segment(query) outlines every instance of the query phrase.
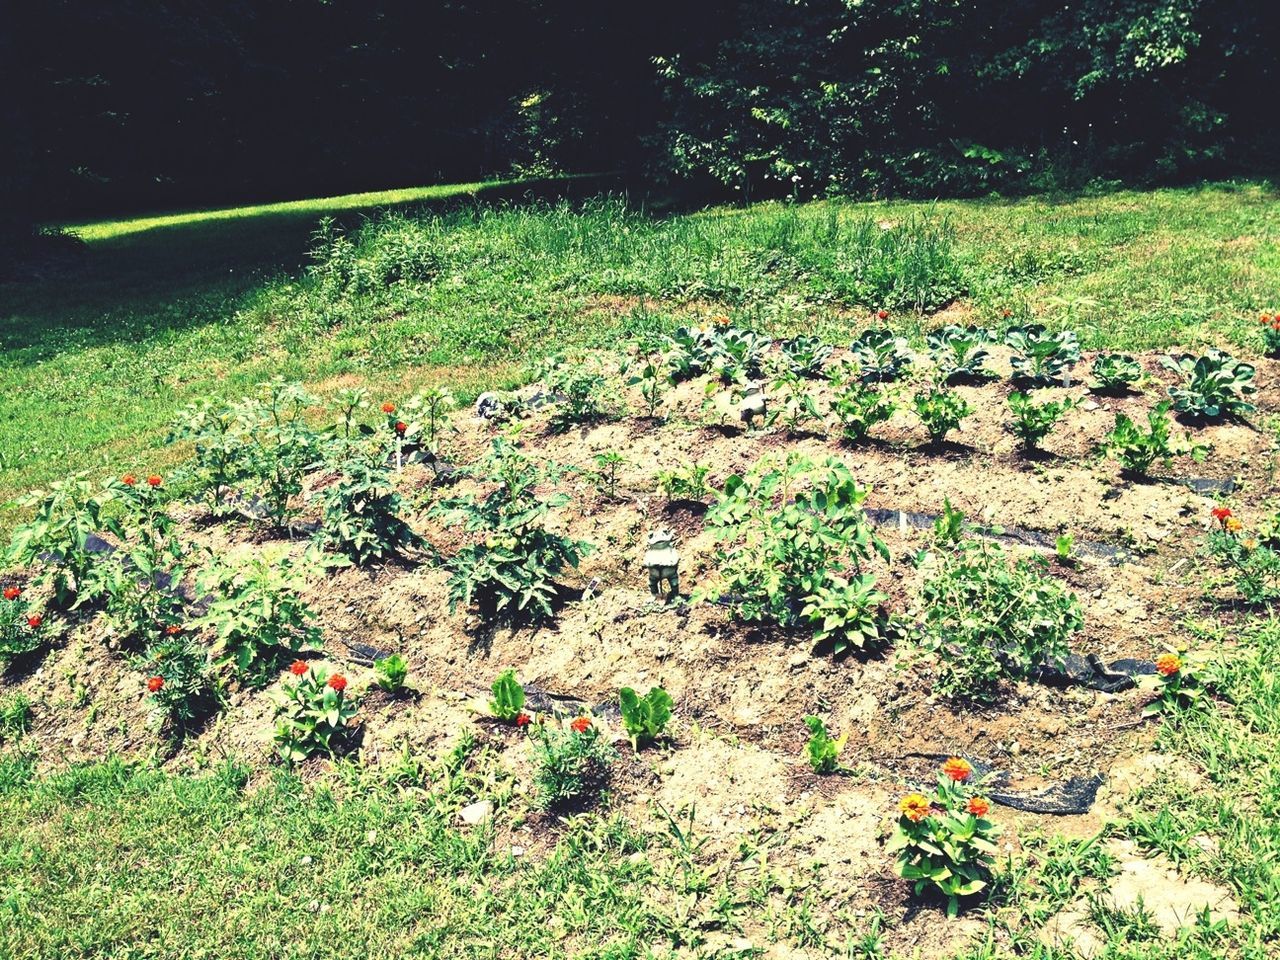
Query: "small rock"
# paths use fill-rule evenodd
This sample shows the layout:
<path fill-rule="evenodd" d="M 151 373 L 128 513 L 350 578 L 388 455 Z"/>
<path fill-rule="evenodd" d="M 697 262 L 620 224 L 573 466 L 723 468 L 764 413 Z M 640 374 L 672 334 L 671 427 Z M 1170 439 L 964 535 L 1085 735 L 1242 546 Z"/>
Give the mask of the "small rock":
<path fill-rule="evenodd" d="M 513 845 L 510 849 L 511 855 L 514 857 L 522 857 L 526 852 L 524 847 L 519 845 Z"/>
<path fill-rule="evenodd" d="M 493 804 L 487 800 L 480 800 L 461 809 L 458 815 L 460 821 L 464 824 L 470 826 L 477 826 L 488 820 L 493 815 Z"/>

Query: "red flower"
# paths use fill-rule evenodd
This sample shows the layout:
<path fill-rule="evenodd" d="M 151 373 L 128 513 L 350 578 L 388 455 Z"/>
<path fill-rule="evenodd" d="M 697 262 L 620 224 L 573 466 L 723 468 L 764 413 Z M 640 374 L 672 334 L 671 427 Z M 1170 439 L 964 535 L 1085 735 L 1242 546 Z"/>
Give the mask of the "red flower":
<path fill-rule="evenodd" d="M 4 589 L 3 594 L 3 599 L 11 601 L 16 599 L 20 596 L 21 590 L 17 586 L 9 586 Z"/>
<path fill-rule="evenodd" d="M 877 316 L 879 320 L 886 320 L 889 316 L 889 311 L 882 309 L 878 311 Z"/>
<path fill-rule="evenodd" d="M 165 628 L 165 633 L 170 636 L 174 636 L 181 632 L 182 628 L 180 625 L 172 624 Z"/>
<path fill-rule="evenodd" d="M 518 727 L 523 727 L 529 725 L 532 721 L 530 715 L 524 712 L 520 712 L 515 719 L 515 725 Z"/>
<path fill-rule="evenodd" d="M 1006 308 L 1002 309 L 1002 317 L 1007 318 L 1012 317 L 1012 310 Z"/>
<path fill-rule="evenodd" d="M 157 675 L 149 678 L 146 682 L 147 688 L 151 693 L 155 693 L 162 689 L 165 683 L 164 678 Z"/>
<path fill-rule="evenodd" d="M 383 403 L 381 407 L 382 411 L 387 414 L 393 414 L 396 410 L 396 405 L 393 403 L 388 401 Z"/>
<path fill-rule="evenodd" d="M 347 686 L 347 679 L 340 674 L 335 674 L 326 681 L 328 686 L 337 692 L 341 693 Z"/>
<path fill-rule="evenodd" d="M 27 620 L 28 624 L 31 629 L 37 629 L 42 625 L 43 621 L 42 615 L 35 614 L 28 617 Z"/>
<path fill-rule="evenodd" d="M 407 429 L 407 424 L 402 421 L 397 421 L 394 426 L 396 433 L 402 435 L 406 433 Z"/>
<path fill-rule="evenodd" d="M 162 485 L 162 478 L 158 475 L 150 475 L 147 479 L 147 484 L 154 489 Z"/>
<path fill-rule="evenodd" d="M 591 726 L 591 719 L 586 716 L 579 716 L 570 724 L 573 731 L 580 734 L 584 734 Z"/>
<path fill-rule="evenodd" d="M 1228 518 L 1232 517 L 1232 511 L 1226 507 L 1221 506 L 1213 508 L 1210 515 L 1221 524 L 1225 525 Z"/>
<path fill-rule="evenodd" d="M 136 476 L 130 473 L 121 476 L 121 481 L 124 485 L 132 487 L 136 484 L 137 480 Z"/>
<path fill-rule="evenodd" d="M 290 671 L 296 676 L 300 677 L 306 674 L 309 668 L 307 663 L 299 659 L 294 661 L 290 667 Z"/>
<path fill-rule="evenodd" d="M 957 782 L 963 782 L 969 779 L 973 772 L 973 766 L 967 761 L 958 757 L 951 757 L 942 765 L 942 772 L 948 777 Z"/>
<path fill-rule="evenodd" d="M 975 797 L 968 800 L 967 809 L 969 813 L 977 817 L 985 817 L 989 811 L 990 807 L 989 801 L 984 798 L 979 797 Z"/>

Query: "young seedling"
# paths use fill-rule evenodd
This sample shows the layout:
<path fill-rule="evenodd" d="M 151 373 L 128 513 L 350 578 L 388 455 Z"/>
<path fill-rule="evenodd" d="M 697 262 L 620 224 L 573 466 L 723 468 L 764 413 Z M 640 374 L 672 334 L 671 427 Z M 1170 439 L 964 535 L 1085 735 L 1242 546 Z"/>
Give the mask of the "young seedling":
<path fill-rule="evenodd" d="M 639 696 L 633 688 L 623 687 L 619 694 L 620 706 L 624 727 L 631 741 L 634 750 L 638 751 L 642 745 L 652 743 L 662 735 L 672 715 L 673 700 L 661 687 L 654 687 L 644 696 Z"/>
<path fill-rule="evenodd" d="M 490 714 L 496 719 L 509 723 L 515 723 L 523 710 L 526 698 L 524 688 L 516 679 L 514 670 L 508 669 L 499 675 L 491 687 L 492 697 L 489 703 Z"/>
<path fill-rule="evenodd" d="M 408 663 L 400 653 L 394 653 L 387 657 L 375 661 L 374 670 L 376 681 L 380 688 L 393 695 L 400 693 L 404 688 L 408 670 Z"/>
<path fill-rule="evenodd" d="M 594 461 L 596 468 L 595 473 L 590 476 L 590 480 L 602 497 L 610 501 L 617 499 L 619 471 L 629 463 L 618 451 L 606 451 L 595 456 Z"/>
<path fill-rule="evenodd" d="M 806 726 L 811 733 L 806 745 L 806 754 L 813 771 L 820 775 L 827 775 L 836 772 L 839 768 L 838 758 L 848 738 L 848 734 L 844 734 L 837 739 L 831 739 L 822 720 L 815 716 L 810 715 L 803 718 Z"/>

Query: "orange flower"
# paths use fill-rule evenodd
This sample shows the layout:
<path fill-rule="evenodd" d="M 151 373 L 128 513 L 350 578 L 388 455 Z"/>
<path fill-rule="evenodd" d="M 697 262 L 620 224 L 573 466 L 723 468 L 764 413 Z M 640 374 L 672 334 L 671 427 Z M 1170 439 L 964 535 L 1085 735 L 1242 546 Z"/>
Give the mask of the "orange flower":
<path fill-rule="evenodd" d="M 929 816 L 932 811 L 930 802 L 924 795 L 913 793 L 902 798 L 899 805 L 902 815 L 913 822 L 917 823 Z"/>
<path fill-rule="evenodd" d="M 1233 515 L 1231 509 L 1223 506 L 1219 506 L 1211 509 L 1211 516 L 1221 524 L 1225 525 L 1225 522 Z"/>
<path fill-rule="evenodd" d="M 158 475 L 150 475 L 147 479 L 147 484 L 154 489 L 162 485 L 162 478 Z"/>
<path fill-rule="evenodd" d="M 964 759 L 957 757 L 951 757 L 942 765 L 942 772 L 951 779 L 958 782 L 968 781 L 973 772 L 973 766 Z"/>
<path fill-rule="evenodd" d="M 347 686 L 347 679 L 340 674 L 335 674 L 327 680 L 327 685 L 340 694 Z"/>
<path fill-rule="evenodd" d="M 137 480 L 136 476 L 130 473 L 122 476 L 120 481 L 127 486 L 133 486 L 136 484 Z"/>
<path fill-rule="evenodd" d="M 1158 672 L 1165 677 L 1169 677 L 1178 672 L 1182 666 L 1181 658 L 1177 654 L 1171 653 L 1164 653 L 1155 658 L 1155 665 Z"/>
<path fill-rule="evenodd" d="M 877 312 L 877 318 L 882 321 L 887 319 L 889 316 L 889 311 L 882 309 Z"/>
<path fill-rule="evenodd" d="M 164 681 L 163 677 L 157 675 L 149 678 L 146 683 L 147 688 L 151 693 L 155 693 L 161 690 L 164 685 Z"/>
<path fill-rule="evenodd" d="M 171 637 L 180 633 L 182 629 L 181 625 L 171 624 L 165 628 L 165 633 Z"/>
<path fill-rule="evenodd" d="M 967 806 L 968 812 L 976 817 L 985 817 L 990 809 L 990 804 L 987 799 L 979 797 L 974 797 L 969 800 Z"/>
<path fill-rule="evenodd" d="M 27 620 L 29 627 L 34 630 L 39 628 L 43 622 L 43 617 L 37 613 L 28 617 Z"/>
<path fill-rule="evenodd" d="M 591 718 L 584 716 L 579 716 L 570 724 L 573 731 L 580 734 L 584 734 L 591 726 Z"/>
<path fill-rule="evenodd" d="M 21 590 L 17 586 L 9 586 L 4 589 L 3 594 L 3 599 L 11 601 L 16 599 L 20 596 Z"/>
<path fill-rule="evenodd" d="M 289 670 L 296 676 L 302 676 L 307 673 L 309 668 L 307 663 L 299 659 L 292 662 Z"/>
<path fill-rule="evenodd" d="M 396 411 L 396 405 L 393 403 L 388 401 L 383 403 L 381 408 L 384 413 L 391 414 Z"/>
<path fill-rule="evenodd" d="M 397 434 L 404 435 L 407 431 L 407 424 L 402 421 L 397 421 L 394 426 L 395 431 Z"/>
<path fill-rule="evenodd" d="M 1224 522 L 1224 529 L 1231 533 L 1236 533 L 1243 529 L 1242 521 L 1235 517 L 1229 517 Z"/>
<path fill-rule="evenodd" d="M 531 716 L 528 713 L 521 711 L 515 719 L 515 725 L 518 727 L 523 727 L 531 724 L 532 720 Z"/>

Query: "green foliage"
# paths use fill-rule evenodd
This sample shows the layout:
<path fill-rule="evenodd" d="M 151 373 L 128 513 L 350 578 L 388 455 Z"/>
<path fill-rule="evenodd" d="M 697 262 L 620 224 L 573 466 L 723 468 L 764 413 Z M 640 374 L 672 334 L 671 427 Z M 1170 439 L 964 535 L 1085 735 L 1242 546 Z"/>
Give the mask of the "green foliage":
<path fill-rule="evenodd" d="M 848 738 L 847 733 L 836 739 L 831 739 L 822 720 L 815 716 L 810 715 L 803 718 L 806 726 L 811 733 L 806 745 L 806 755 L 814 772 L 821 775 L 831 774 L 839 769 L 838 758 Z"/>
<path fill-rule="evenodd" d="M 405 546 L 417 543 L 417 538 L 401 516 L 402 501 L 393 484 L 391 473 L 382 463 L 365 456 L 351 456 L 334 465 L 340 475 L 321 492 L 321 522 L 314 539 L 317 546 L 338 556 L 339 561 L 361 566 L 386 558 Z"/>
<path fill-rule="evenodd" d="M 18 501 L 19 507 L 33 512 L 32 518 L 15 530 L 8 554 L 9 562 L 26 567 L 40 564 L 40 583 L 52 577 L 56 604 L 62 607 L 78 606 L 93 599 L 91 575 L 101 555 L 88 550 L 87 539 L 104 528 L 102 508 L 112 497 L 111 487 L 98 492 L 82 473 L 71 478 L 51 484 L 47 491 L 35 490 Z"/>
<path fill-rule="evenodd" d="M 839 421 L 844 439 L 853 443 L 863 440 L 874 425 L 889 420 L 896 408 L 896 404 L 883 390 L 861 379 L 853 365 L 845 365 L 832 371 L 831 382 L 836 393 L 831 405 L 831 411 Z"/>
<path fill-rule="evenodd" d="M 538 371 L 538 376 L 556 401 L 550 421 L 553 429 L 562 432 L 575 425 L 592 423 L 604 417 L 603 403 L 604 377 L 589 365 L 580 360 L 568 361 L 561 357 L 555 356 L 544 363 Z"/>
<path fill-rule="evenodd" d="M 237 483 L 244 477 L 246 466 L 245 439 L 242 432 L 243 423 L 234 408 L 203 397 L 179 411 L 170 424 L 169 443 L 181 440 L 190 442 L 194 449 L 194 461 L 184 467 L 183 477 L 187 484 L 206 497 L 211 513 L 215 516 L 226 516 L 233 512 L 228 500 Z"/>
<path fill-rule="evenodd" d="M 940 546 L 960 543 L 968 529 L 963 512 L 953 506 L 948 497 L 944 497 L 944 503 L 942 512 L 933 524 L 933 535 L 934 543 Z"/>
<path fill-rule="evenodd" d="M 256 396 L 246 398 L 234 406 L 238 433 L 243 445 L 238 456 L 243 464 L 243 476 L 249 491 L 260 496 L 265 517 L 277 528 L 284 528 L 297 512 L 292 500 L 301 492 L 305 473 L 318 464 L 320 455 L 319 437 L 308 424 L 304 415 L 306 409 L 317 401 L 299 385 L 276 378 L 260 387 Z"/>
<path fill-rule="evenodd" d="M 1046 562 L 1040 557 L 1009 562 L 1001 549 L 987 542 L 966 541 L 941 558 L 941 567 L 924 583 L 923 598 L 925 642 L 940 658 L 936 691 L 946 696 L 993 702 L 1000 680 L 1026 678 L 1035 667 L 1060 660 L 1068 651 L 1068 641 L 1084 625 L 1079 603 L 1072 593 L 1045 572 Z"/>
<path fill-rule="evenodd" d="M 1157 672 L 1154 676 L 1142 678 L 1144 687 L 1155 693 L 1155 697 L 1143 707 L 1142 716 L 1148 718 L 1160 715 L 1172 715 L 1191 710 L 1201 703 L 1206 692 L 1206 683 L 1201 671 L 1187 662 L 1184 655 L 1170 651 L 1156 658 Z M 1165 669 L 1160 668 L 1167 662 Z"/>
<path fill-rule="evenodd" d="M 494 718 L 513 724 L 524 708 L 526 696 L 523 687 L 516 678 L 514 670 L 508 669 L 498 676 L 491 687 L 492 697 L 489 703 L 489 711 Z"/>
<path fill-rule="evenodd" d="M 374 662 L 374 670 L 376 682 L 381 689 L 392 695 L 398 694 L 404 689 L 408 672 L 408 663 L 400 653 L 394 653 L 388 656 L 378 659 Z"/>
<path fill-rule="evenodd" d="M 808 381 L 789 366 L 777 371 L 770 392 L 767 420 L 770 424 L 781 422 L 790 436 L 796 436 L 805 430 L 808 424 L 821 424 L 822 418 L 814 395 L 810 393 Z"/>
<path fill-rule="evenodd" d="M 809 379 L 822 379 L 825 375 L 825 366 L 832 353 L 832 347 L 816 336 L 800 335 L 782 341 L 780 345 L 782 358 L 785 365 L 785 369 L 796 376 Z"/>
<path fill-rule="evenodd" d="M 595 455 L 594 460 L 596 471 L 589 477 L 592 483 L 602 496 L 609 500 L 613 500 L 617 498 L 619 479 L 619 471 L 630 462 L 619 452 L 612 450 Z"/>
<path fill-rule="evenodd" d="M 346 749 L 352 728 L 351 722 L 359 706 L 359 699 L 346 693 L 347 682 L 341 674 L 330 674 L 322 667 L 308 667 L 295 681 L 285 680 L 275 697 L 276 730 L 274 736 L 277 752 L 289 764 L 300 762 L 317 753 L 332 755 Z"/>
<path fill-rule="evenodd" d="M 926 335 L 927 348 L 941 378 L 945 381 L 965 378 L 970 379 L 986 379 L 994 375 L 983 366 L 990 355 L 985 347 L 994 339 L 990 330 L 972 325 L 964 327 L 953 324 L 948 324 Z"/>
<path fill-rule="evenodd" d="M 1273 543 L 1257 536 L 1243 534 L 1237 529 L 1229 529 L 1225 526 L 1211 530 L 1207 537 L 1206 550 L 1209 557 L 1230 577 L 1243 600 L 1250 605 L 1268 605 L 1280 599 L 1280 553 Z"/>
<path fill-rule="evenodd" d="M 654 687 L 642 697 L 633 688 L 625 687 L 619 691 L 620 707 L 624 728 L 631 740 L 634 749 L 638 750 L 643 745 L 653 742 L 662 736 L 672 716 L 673 700 L 661 687 Z"/>
<path fill-rule="evenodd" d="M 1094 382 L 1091 388 L 1095 392 L 1107 394 L 1119 394 L 1128 390 L 1141 380 L 1143 373 L 1141 364 L 1129 354 L 1106 352 L 1098 355 L 1092 363 L 1091 370 Z"/>
<path fill-rule="evenodd" d="M 536 493 L 538 483 L 556 480 L 560 471 L 556 466 L 536 466 L 511 445 L 499 437 L 479 469 L 484 481 L 496 487 L 485 497 L 462 496 L 440 502 L 432 511 L 483 537 L 483 541 L 461 548 L 448 562 L 450 608 L 476 606 L 485 620 L 505 618 L 517 621 L 546 619 L 552 617 L 558 593 L 556 578 L 567 568 L 575 568 L 592 546 L 545 530 L 544 521 L 550 509 L 563 506 L 569 499 L 560 493 L 541 500 Z"/>
<path fill-rule="evenodd" d="M 1242 416 L 1257 409 L 1244 398 L 1257 392 L 1254 383 L 1255 367 L 1251 364 L 1237 361 L 1234 357 L 1217 349 L 1211 349 L 1199 357 L 1185 355 L 1163 358 L 1162 365 L 1184 377 L 1184 385 L 1168 388 L 1176 410 L 1191 417 L 1213 420 L 1226 416 Z"/>
<path fill-rule="evenodd" d="M 20 591 L 14 597 L 6 598 L 0 593 L 0 668 L 13 660 L 37 649 L 42 641 L 43 616 L 31 611 L 26 597 Z M 11 591 L 19 589 L 15 587 L 5 587 Z"/>
<path fill-rule="evenodd" d="M 1104 446 L 1126 471 L 1147 477 L 1152 466 L 1159 460 L 1167 469 L 1175 456 L 1188 455 L 1198 461 L 1203 459 L 1206 452 L 1202 446 L 1193 444 L 1185 434 L 1180 440 L 1173 440 L 1171 424 L 1168 414 L 1170 403 L 1166 401 L 1156 404 L 1148 414 L 1148 427 L 1145 431 L 1123 413 L 1117 412 L 1114 427 L 1105 438 Z"/>
<path fill-rule="evenodd" d="M 861 573 L 861 566 L 875 552 L 888 561 L 887 550 L 875 535 L 861 507 L 869 490 L 858 485 L 846 465 L 833 457 L 816 462 L 792 454 L 783 462 L 765 456 L 745 476 L 731 475 L 707 516 L 707 525 L 728 545 L 718 552 L 721 582 L 705 591 L 712 600 L 726 599 L 734 616 L 746 622 L 772 622 L 788 628 L 808 620 L 801 615 L 806 603 L 842 572 Z"/>
<path fill-rule="evenodd" d="M 158 727 L 168 722 L 180 735 L 196 722 L 209 715 L 216 705 L 215 688 L 206 649 L 181 632 L 169 633 L 149 644 L 144 655 L 134 658 L 133 667 L 148 678 L 148 702 L 151 706 L 153 720 Z"/>
<path fill-rule="evenodd" d="M 1047 384 L 1061 381 L 1072 366 L 1080 360 L 1080 348 L 1076 334 L 1071 331 L 1050 332 L 1041 324 L 1010 327 L 1005 334 L 1005 342 L 1013 351 L 1011 362 L 1015 378 L 1034 384 Z"/>
<path fill-rule="evenodd" d="M 11 742 L 17 740 L 30 730 L 32 715 L 31 703 L 28 697 L 21 692 L 14 692 L 0 699 L 0 739 Z"/>
<path fill-rule="evenodd" d="M 958 428 L 961 421 L 971 413 L 971 407 L 959 394 L 935 387 L 917 392 L 913 399 L 914 408 L 924 427 L 931 443 L 937 444 L 943 441 L 948 433 Z"/>
<path fill-rule="evenodd" d="M 918 794 L 904 797 L 902 813 L 885 850 L 897 854 L 895 868 L 898 875 L 911 882 L 916 896 L 933 887 L 947 898 L 947 915 L 954 917 L 958 912 L 960 898 L 978 894 L 988 887 L 992 877 L 991 865 L 998 851 L 995 841 L 1001 832 L 986 816 L 988 801 L 974 797 L 966 782 L 951 779 L 944 770 L 939 773 L 937 786 L 930 797 Z M 926 815 L 914 818 L 927 809 Z"/>
<path fill-rule="evenodd" d="M 807 598 L 800 615 L 814 630 L 814 641 L 819 644 L 831 643 L 832 653 L 839 655 L 853 648 L 860 650 L 878 648 L 887 644 L 891 633 L 889 619 L 883 605 L 889 600 L 888 596 L 876 589 L 875 576 L 861 573 L 848 579 L 834 575 Z"/>
<path fill-rule="evenodd" d="M 1266 356 L 1275 357 L 1280 354 L 1280 313 L 1273 316 L 1262 315 L 1261 321 L 1263 344 L 1263 352 Z"/>
<path fill-rule="evenodd" d="M 441 436 L 450 424 L 451 414 L 457 405 L 457 400 L 448 386 L 438 385 L 417 393 L 408 400 L 399 411 L 399 419 L 405 423 L 403 438 L 405 442 L 416 442 L 434 453 L 439 453 Z"/>
<path fill-rule="evenodd" d="M 598 727 L 588 717 L 580 717 L 566 727 L 548 724 L 539 724 L 534 742 L 536 802 L 541 809 L 554 810 L 593 799 L 608 781 L 611 765 L 617 754 L 601 735 Z"/>
<path fill-rule="evenodd" d="M 711 489 L 708 480 L 711 468 L 695 463 L 658 472 L 656 479 L 659 490 L 669 502 L 684 501 L 698 502 L 704 498 Z"/>
<path fill-rule="evenodd" d="M 628 386 L 639 386 L 645 405 L 645 415 L 650 419 L 656 419 L 659 408 L 662 406 L 664 393 L 671 384 L 670 375 L 664 372 L 657 361 L 652 357 L 645 357 L 639 369 L 629 373 L 626 382 Z"/>
<path fill-rule="evenodd" d="M 1034 403 L 1027 393 L 1013 391 L 1007 398 L 1008 405 L 1013 418 L 1009 425 L 1010 430 L 1019 440 L 1025 450 L 1034 450 L 1039 448 L 1040 444 L 1066 412 L 1078 405 L 1078 401 L 1071 398 Z"/>
<path fill-rule="evenodd" d="M 1072 534 L 1059 534 L 1055 541 L 1055 554 L 1059 562 L 1065 564 L 1069 564 L 1073 562 L 1072 558 L 1075 539 Z"/>
<path fill-rule="evenodd" d="M 206 613 L 192 625 L 198 628 L 211 630 L 214 635 L 211 651 L 218 666 L 229 665 L 239 677 L 252 683 L 265 681 L 286 654 L 316 647 L 320 641 L 320 630 L 313 624 L 314 614 L 301 598 L 300 591 L 306 569 L 285 555 L 273 561 L 257 558 L 242 563 L 232 564 L 212 556 L 196 577 L 198 590 L 207 607 Z"/>
<path fill-rule="evenodd" d="M 860 369 L 860 375 L 863 380 L 884 382 L 900 380 L 905 374 L 913 362 L 905 338 L 897 336 L 888 328 L 868 328 L 852 341 L 850 350 Z"/>

